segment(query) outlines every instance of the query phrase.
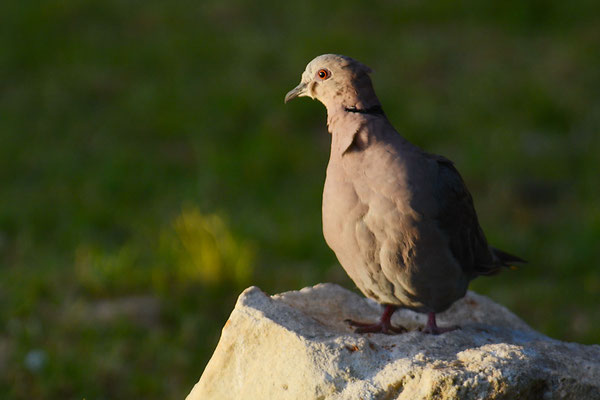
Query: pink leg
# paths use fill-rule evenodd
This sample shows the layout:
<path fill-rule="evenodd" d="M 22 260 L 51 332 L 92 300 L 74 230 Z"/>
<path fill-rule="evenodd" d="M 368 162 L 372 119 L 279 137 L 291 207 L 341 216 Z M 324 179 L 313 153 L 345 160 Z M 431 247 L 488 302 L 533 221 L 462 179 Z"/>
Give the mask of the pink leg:
<path fill-rule="evenodd" d="M 435 314 L 433 311 L 428 314 L 428 319 L 427 324 L 423 330 L 423 333 L 431 334 L 436 335 L 452 331 L 461 328 L 457 326 L 447 327 L 441 328 L 437 326 Z"/>
<path fill-rule="evenodd" d="M 358 322 L 348 319 L 345 322 L 349 323 L 351 326 L 356 327 L 355 333 L 382 333 L 386 334 L 397 333 L 402 333 L 407 331 L 404 327 L 396 327 L 392 326 L 391 321 L 391 317 L 398 307 L 391 305 L 386 305 L 383 313 L 379 322 L 375 323 L 368 323 Z"/>

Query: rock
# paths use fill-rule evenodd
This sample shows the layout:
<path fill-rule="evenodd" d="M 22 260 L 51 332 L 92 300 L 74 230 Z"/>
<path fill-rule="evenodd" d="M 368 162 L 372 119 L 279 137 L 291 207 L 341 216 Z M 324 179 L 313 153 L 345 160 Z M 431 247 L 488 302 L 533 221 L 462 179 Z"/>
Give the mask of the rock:
<path fill-rule="evenodd" d="M 344 321 L 348 318 L 374 322 L 380 315 L 380 306 L 354 293 L 333 284 L 320 284 L 306 289 L 269 296 L 256 287 L 248 288 L 241 294 L 233 311 L 223 330 L 218 346 L 199 381 L 188 396 L 187 400 L 266 399 L 564 399 L 600 399 L 600 346 L 569 343 L 551 339 L 535 331 L 504 307 L 483 296 L 470 292 L 447 311 L 439 315 L 439 326 L 460 325 L 462 329 L 436 336 L 424 334 L 417 330 L 425 324 L 425 316 L 406 310 L 398 310 L 391 321 L 396 325 L 403 325 L 412 331 L 401 335 L 354 334 Z"/>

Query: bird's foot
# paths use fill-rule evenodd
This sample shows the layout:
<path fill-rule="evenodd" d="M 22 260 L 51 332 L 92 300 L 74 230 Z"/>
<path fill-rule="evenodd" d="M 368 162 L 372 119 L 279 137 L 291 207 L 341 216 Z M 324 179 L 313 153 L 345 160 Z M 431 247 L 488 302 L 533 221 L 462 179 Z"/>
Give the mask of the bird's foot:
<path fill-rule="evenodd" d="M 382 321 L 375 323 L 367 323 L 359 322 L 348 319 L 344 321 L 357 329 L 353 332 L 358 333 L 380 333 L 387 334 L 402 333 L 407 332 L 407 329 L 401 326 L 397 327 L 388 322 Z"/>
<path fill-rule="evenodd" d="M 403 333 L 407 331 L 403 326 L 396 327 L 391 324 L 391 318 L 393 313 L 397 310 L 398 306 L 386 304 L 383 313 L 378 323 L 366 323 L 354 321 L 349 319 L 344 321 L 348 323 L 355 328 L 356 326 L 355 333 L 379 333 L 388 334 L 399 333 Z"/>
<path fill-rule="evenodd" d="M 437 335 L 456 330 L 461 328 L 458 326 L 442 327 L 438 327 L 436 322 L 435 313 L 432 312 L 428 314 L 428 321 L 426 325 L 422 330 L 422 332 L 428 334 Z"/>

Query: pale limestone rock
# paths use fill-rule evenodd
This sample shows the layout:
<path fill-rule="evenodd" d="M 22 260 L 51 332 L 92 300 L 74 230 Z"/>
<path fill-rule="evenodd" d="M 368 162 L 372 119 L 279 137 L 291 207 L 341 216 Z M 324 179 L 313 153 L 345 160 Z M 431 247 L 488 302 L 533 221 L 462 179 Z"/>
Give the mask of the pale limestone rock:
<path fill-rule="evenodd" d="M 334 284 L 320 284 L 306 289 L 269 296 L 256 287 L 247 288 L 241 295 L 223 331 L 217 348 L 199 381 L 188 396 L 187 400 L 268 399 L 412 399 L 600 399 L 600 345 L 589 346 L 553 340 L 533 330 L 511 312 L 487 298 L 470 292 L 439 317 L 440 326 L 459 324 L 462 329 L 436 336 L 423 334 L 416 329 L 424 325 L 425 316 L 404 309 L 395 312 L 392 323 L 412 329 L 408 333 L 389 336 L 381 334 L 354 334 L 343 319 L 377 320 L 381 312 L 378 305 Z"/>

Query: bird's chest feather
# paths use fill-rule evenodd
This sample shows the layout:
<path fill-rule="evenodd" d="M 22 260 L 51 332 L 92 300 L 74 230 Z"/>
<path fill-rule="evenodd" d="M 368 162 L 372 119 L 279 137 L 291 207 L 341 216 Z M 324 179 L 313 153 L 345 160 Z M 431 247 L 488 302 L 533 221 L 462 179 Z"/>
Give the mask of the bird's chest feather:
<path fill-rule="evenodd" d="M 413 215 L 407 190 L 401 190 L 403 186 L 408 185 L 403 165 L 392 152 L 373 146 L 373 148 L 347 153 L 337 159 L 333 153 L 328 167 L 323 196 L 323 230 L 326 241 L 336 253 L 358 253 L 354 255 L 378 263 L 382 247 L 400 245 L 394 242 L 408 220 Z"/>

